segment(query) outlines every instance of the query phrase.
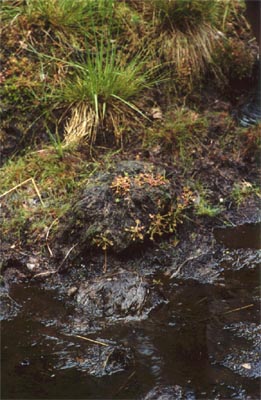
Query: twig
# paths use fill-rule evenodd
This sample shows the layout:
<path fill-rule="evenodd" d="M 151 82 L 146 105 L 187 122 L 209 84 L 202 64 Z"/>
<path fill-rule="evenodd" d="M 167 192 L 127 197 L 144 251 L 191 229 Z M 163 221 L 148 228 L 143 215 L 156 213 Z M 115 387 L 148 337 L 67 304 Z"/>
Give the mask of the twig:
<path fill-rule="evenodd" d="M 37 186 L 35 181 L 34 178 L 31 178 L 32 182 L 36 192 L 43 207 L 45 207 L 45 205 L 43 201 Z"/>
<path fill-rule="evenodd" d="M 76 337 L 90 342 L 104 346 L 109 347 L 109 344 L 99 341 L 91 339 L 87 337 L 85 337 L 78 335 L 67 335 L 65 336 Z"/>
<path fill-rule="evenodd" d="M 203 298 L 196 302 L 194 305 L 195 306 L 200 304 L 208 299 L 207 297 L 203 297 Z"/>
<path fill-rule="evenodd" d="M 49 227 L 47 231 L 46 237 L 45 239 L 47 242 L 50 232 L 50 231 L 55 222 L 58 221 L 58 218 L 54 219 L 54 220 Z"/>
<path fill-rule="evenodd" d="M 34 278 L 44 276 L 48 276 L 56 273 L 58 271 L 56 270 L 50 270 L 52 271 L 47 271 L 35 274 L 33 277 Z"/>
<path fill-rule="evenodd" d="M 19 187 L 30 181 L 31 181 L 32 178 L 30 178 L 26 180 L 12 188 L 5 192 L 1 195 L 0 194 L 0 198 L 1 198 L 15 190 Z"/>
<path fill-rule="evenodd" d="M 7 297 L 12 301 L 18 306 L 20 307 L 22 305 L 18 303 L 7 293 Z"/>
<path fill-rule="evenodd" d="M 48 243 L 48 239 L 50 232 L 50 231 L 52 228 L 55 222 L 58 221 L 58 218 L 54 219 L 54 220 L 49 227 L 47 231 L 45 239 L 47 247 L 48 250 L 51 256 L 52 257 L 53 257 L 53 253 Z"/>
<path fill-rule="evenodd" d="M 186 215 L 182 216 L 185 217 L 183 218 L 193 223 L 198 226 L 202 225 L 198 222 L 194 220 Z"/>
<path fill-rule="evenodd" d="M 187 262 L 191 261 L 200 257 L 201 255 L 197 256 L 193 256 L 186 259 L 177 269 L 170 277 L 170 279 L 171 279 L 177 276 L 179 273 L 181 269 Z"/>
<path fill-rule="evenodd" d="M 217 217 L 218 220 L 222 222 L 222 224 L 224 224 L 224 220 L 225 221 L 229 222 L 230 226 L 228 227 L 235 227 L 236 226 L 228 217 L 224 216 L 223 219 Z"/>
<path fill-rule="evenodd" d="M 58 267 L 56 271 L 57 272 L 59 271 L 66 260 L 71 252 L 78 244 L 79 243 L 77 243 L 73 245 L 68 251 Z"/>
<path fill-rule="evenodd" d="M 241 307 L 233 309 L 223 313 L 223 314 L 227 314 L 238 311 L 245 309 L 250 308 L 254 306 L 254 304 L 251 304 Z"/>
<path fill-rule="evenodd" d="M 107 249 L 105 249 L 104 252 L 104 262 L 103 269 L 103 273 L 106 273 L 107 271 Z"/>
<path fill-rule="evenodd" d="M 34 187 L 36 193 L 40 201 L 42 206 L 45 207 L 45 205 L 42 199 L 41 195 L 34 179 L 34 178 L 31 177 L 15 186 L 2 194 L 0 197 L 1 198 L 5 196 L 18 188 L 24 185 L 30 181 L 31 181 Z"/>
<path fill-rule="evenodd" d="M 48 243 L 46 243 L 46 245 L 51 257 L 53 257 L 53 253 Z"/>
<path fill-rule="evenodd" d="M 125 388 L 132 378 L 136 373 L 135 369 L 129 376 L 126 380 L 118 390 L 115 394 L 115 396 L 117 395 Z"/>
<path fill-rule="evenodd" d="M 60 264 L 56 270 L 47 271 L 39 273 L 38 273 L 32 277 L 34 278 L 44 276 L 48 276 L 56 273 L 59 272 L 60 269 L 68 257 L 71 252 L 78 244 L 77 242 L 76 244 L 71 247 L 68 251 Z"/>

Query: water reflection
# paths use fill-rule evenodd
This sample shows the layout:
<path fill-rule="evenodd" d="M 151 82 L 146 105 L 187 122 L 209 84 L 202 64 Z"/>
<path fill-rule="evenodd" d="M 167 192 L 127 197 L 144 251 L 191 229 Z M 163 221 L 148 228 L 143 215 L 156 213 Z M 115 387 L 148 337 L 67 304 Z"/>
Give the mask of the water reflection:
<path fill-rule="evenodd" d="M 223 267 L 222 283 L 204 285 L 191 280 L 185 282 L 171 281 L 165 284 L 164 290 L 169 302 L 153 313 L 147 321 L 107 325 L 94 334 L 92 329 L 89 333 L 94 338 L 105 341 L 109 348 L 89 344 L 74 337 L 73 325 L 70 337 L 65 335 L 70 332 L 73 311 L 65 308 L 63 303 L 54 292 L 47 292 L 36 287 L 16 287 L 11 296 L 23 305 L 21 312 L 2 323 L 2 380 L 5 384 L 2 389 L 2 398 L 53 399 L 123 398 L 130 399 L 141 397 L 156 385 L 177 385 L 190 394 L 191 398 L 210 399 L 239 398 L 237 399 L 259 399 L 259 383 L 257 377 L 261 372 L 258 364 L 256 339 L 259 320 L 259 310 L 257 284 L 259 277 L 258 268 L 245 268 L 234 271 Z M 110 366 L 110 376 L 106 371 L 105 366 Z M 117 352 L 113 353 L 116 346 Z"/>

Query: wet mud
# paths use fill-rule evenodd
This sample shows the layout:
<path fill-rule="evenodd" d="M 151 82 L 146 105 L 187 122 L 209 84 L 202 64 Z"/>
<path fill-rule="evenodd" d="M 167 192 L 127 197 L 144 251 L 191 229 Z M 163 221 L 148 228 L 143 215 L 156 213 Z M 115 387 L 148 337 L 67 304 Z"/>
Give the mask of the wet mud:
<path fill-rule="evenodd" d="M 233 244 L 237 235 L 241 235 L 241 228 L 232 232 L 232 249 L 212 239 L 193 244 L 188 242 L 184 248 L 149 251 L 138 258 L 118 261 L 114 268 L 125 265 L 115 280 L 109 271 L 99 277 L 87 279 L 88 271 L 84 277 L 82 270 L 71 271 L 71 275 L 58 278 L 48 285 L 31 282 L 11 286 L 9 291 L 2 286 L 2 298 L 4 306 L 2 310 L 2 379 L 6 382 L 2 395 L 3 399 L 27 398 L 64 399 L 115 399 L 119 398 L 134 399 L 259 399 L 259 379 L 261 375 L 259 348 L 260 325 L 259 290 L 259 267 L 261 259 L 260 250 L 248 244 L 237 249 Z"/>

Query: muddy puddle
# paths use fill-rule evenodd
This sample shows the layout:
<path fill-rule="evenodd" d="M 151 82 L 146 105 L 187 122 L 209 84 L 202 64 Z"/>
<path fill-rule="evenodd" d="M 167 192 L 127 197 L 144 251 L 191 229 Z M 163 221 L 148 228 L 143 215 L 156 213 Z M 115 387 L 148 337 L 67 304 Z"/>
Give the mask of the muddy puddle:
<path fill-rule="evenodd" d="M 1 324 L 2 358 L 2 399 L 146 399 L 259 399 L 259 380 L 261 373 L 259 349 L 260 326 L 259 299 L 259 272 L 256 249 L 242 257 L 242 249 L 230 251 L 224 249 L 224 254 L 230 254 L 219 262 L 218 276 L 212 283 L 200 282 L 200 279 L 190 279 L 186 276 L 170 278 L 157 273 L 157 283 L 164 292 L 167 301 L 152 311 L 147 319 L 140 321 L 117 322 L 100 324 L 98 328 L 94 326 L 84 333 L 77 333 L 71 322 L 76 316 L 73 301 L 66 303 L 58 291 L 45 289 L 35 285 L 13 286 L 8 296 L 4 297 L 3 320 Z M 88 337 L 96 342 L 85 341 L 81 336 Z M 244 258 L 244 263 L 238 264 Z"/>
<path fill-rule="evenodd" d="M 261 249 L 261 222 L 256 223 L 246 223 L 238 226 L 227 228 L 217 228 L 214 230 L 214 234 L 217 241 L 224 244 L 230 248 L 244 248 Z"/>

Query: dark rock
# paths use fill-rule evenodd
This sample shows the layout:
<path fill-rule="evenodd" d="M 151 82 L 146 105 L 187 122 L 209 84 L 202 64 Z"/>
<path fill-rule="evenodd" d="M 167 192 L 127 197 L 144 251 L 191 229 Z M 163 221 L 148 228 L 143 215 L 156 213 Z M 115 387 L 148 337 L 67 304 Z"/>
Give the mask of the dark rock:
<path fill-rule="evenodd" d="M 93 281 L 84 283 L 80 286 L 77 296 L 77 303 L 83 308 L 84 312 L 92 318 L 105 318 L 112 321 L 121 320 L 143 319 L 147 317 L 150 311 L 165 301 L 163 297 L 160 293 L 153 292 L 149 287 L 148 283 L 142 277 L 137 274 L 126 271 L 122 271 L 116 274 L 108 276 L 105 275 Z"/>
<path fill-rule="evenodd" d="M 65 216 L 62 221 L 55 239 L 56 245 L 66 248 L 65 253 L 77 243 L 70 257 L 75 257 L 80 253 L 91 248 L 110 249 L 117 254 L 129 248 L 134 243 L 142 243 L 151 236 L 153 227 L 153 218 L 157 215 L 168 215 L 171 220 L 175 208 L 176 196 L 168 179 L 166 179 L 164 170 L 157 168 L 151 163 L 132 161 L 120 162 L 111 172 L 99 174 L 88 181 L 87 186 L 83 189 L 75 203 Z M 166 220 L 166 227 L 163 222 L 159 227 L 155 225 L 155 235 L 165 233 L 171 222 Z"/>

